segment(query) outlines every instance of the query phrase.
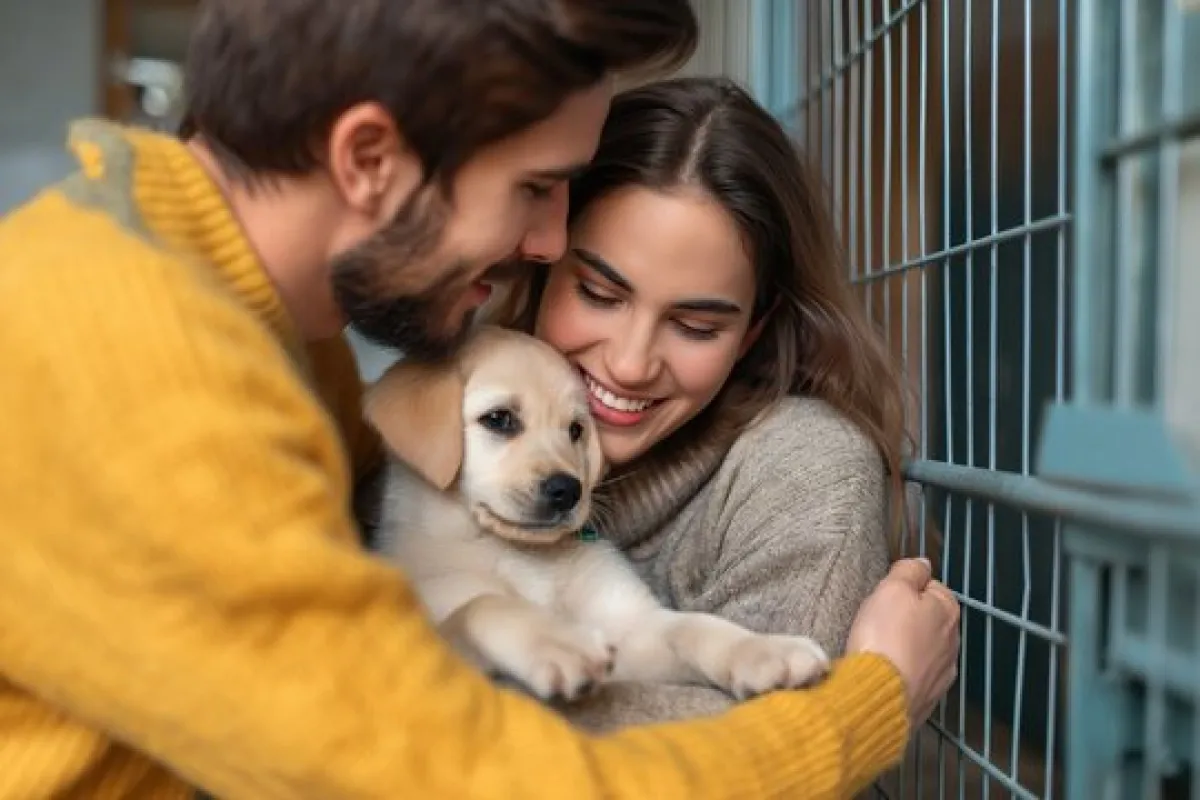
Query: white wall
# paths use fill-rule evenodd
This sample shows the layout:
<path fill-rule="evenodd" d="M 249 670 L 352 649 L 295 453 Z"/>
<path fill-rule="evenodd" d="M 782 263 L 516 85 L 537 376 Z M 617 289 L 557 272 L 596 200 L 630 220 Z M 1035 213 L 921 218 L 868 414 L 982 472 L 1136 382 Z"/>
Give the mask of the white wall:
<path fill-rule="evenodd" d="M 680 73 L 691 75 L 726 75 L 749 89 L 751 80 L 752 64 L 750 48 L 753 7 L 755 0 L 692 0 L 699 21 L 700 39 L 696 53 Z"/>
<path fill-rule="evenodd" d="M 0 0 L 0 215 L 36 192 L 40 187 L 63 176 L 74 165 L 63 146 L 69 120 L 97 112 L 100 40 L 99 5 L 95 0 Z"/>

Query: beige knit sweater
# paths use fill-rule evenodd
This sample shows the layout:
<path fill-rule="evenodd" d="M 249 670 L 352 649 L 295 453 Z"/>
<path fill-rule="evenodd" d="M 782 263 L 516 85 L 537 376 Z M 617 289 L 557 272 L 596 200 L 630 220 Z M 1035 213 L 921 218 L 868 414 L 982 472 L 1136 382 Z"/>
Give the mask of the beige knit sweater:
<path fill-rule="evenodd" d="M 867 436 L 820 400 L 790 397 L 743 434 L 724 452 L 722 447 L 685 460 L 659 479 L 653 490 L 641 490 L 612 504 L 600 525 L 602 534 L 621 546 L 662 601 L 673 608 L 715 613 L 759 631 L 811 635 L 833 655 L 841 654 L 855 610 L 887 570 L 888 556 L 885 540 L 886 484 L 882 461 Z M 563 711 L 584 728 L 602 732 L 626 725 L 720 712 L 732 702 L 724 693 L 705 686 L 610 685 L 592 698 Z"/>

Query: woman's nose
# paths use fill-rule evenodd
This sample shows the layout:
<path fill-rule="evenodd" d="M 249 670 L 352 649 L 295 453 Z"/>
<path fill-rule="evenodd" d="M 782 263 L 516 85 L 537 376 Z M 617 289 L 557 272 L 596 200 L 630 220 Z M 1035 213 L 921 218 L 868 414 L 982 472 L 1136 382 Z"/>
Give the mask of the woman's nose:
<path fill-rule="evenodd" d="M 652 337 L 630 330 L 621 341 L 614 342 L 609 351 L 608 371 L 613 380 L 625 386 L 632 388 L 649 384 L 655 380 L 661 370 L 661 361 L 656 354 Z"/>

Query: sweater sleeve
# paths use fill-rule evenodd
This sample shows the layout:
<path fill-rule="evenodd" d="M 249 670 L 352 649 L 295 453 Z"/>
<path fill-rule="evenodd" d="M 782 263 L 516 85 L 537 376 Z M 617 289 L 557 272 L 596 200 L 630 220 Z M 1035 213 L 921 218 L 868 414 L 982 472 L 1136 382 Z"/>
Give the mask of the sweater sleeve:
<path fill-rule="evenodd" d="M 684 610 L 714 613 L 760 632 L 813 636 L 832 656 L 841 653 L 858 607 L 886 572 L 889 557 L 884 536 L 885 496 L 881 461 L 869 440 L 822 402 L 793 397 L 739 440 L 713 478 L 707 507 L 669 534 L 673 540 L 660 550 L 652 570 L 663 577 L 677 606 Z M 573 721 L 588 730 L 610 731 L 627 725 L 713 714 L 729 708 L 732 700 L 721 691 L 703 686 L 627 684 L 607 688 L 569 713 Z"/>
<path fill-rule="evenodd" d="M 738 443 L 728 468 L 729 491 L 720 507 L 709 512 L 722 541 L 712 577 L 691 602 L 756 630 L 811 636 L 833 656 L 841 653 L 858 607 L 885 575 L 889 562 L 886 538 L 886 481 L 881 457 L 867 436 L 823 402 L 807 398 L 789 398 L 780 409 Z"/>
<path fill-rule="evenodd" d="M 355 546 L 347 506 L 349 469 L 331 424 L 271 337 L 226 295 L 185 284 L 177 264 L 104 262 L 116 257 L 99 251 L 86 268 L 26 270 L 37 278 L 8 282 L 0 342 L 10 370 L 0 389 L 0 476 L 0 538 L 0 675 L 50 705 L 159 761 L 216 796 L 277 798 L 512 797 L 607 797 L 846 797 L 897 758 L 906 738 L 903 683 L 886 661 L 869 655 L 844 660 L 824 685 L 812 692 L 776 693 L 714 719 L 631 730 L 605 739 L 585 736 L 530 699 L 497 688 L 451 654 L 429 624 L 404 577 Z"/>

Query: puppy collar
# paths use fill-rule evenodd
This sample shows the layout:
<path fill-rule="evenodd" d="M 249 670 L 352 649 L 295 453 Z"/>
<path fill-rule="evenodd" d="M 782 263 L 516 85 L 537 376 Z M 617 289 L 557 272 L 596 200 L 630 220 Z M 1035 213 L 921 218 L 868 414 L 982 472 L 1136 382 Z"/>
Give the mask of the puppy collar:
<path fill-rule="evenodd" d="M 588 542 L 594 542 L 599 539 L 599 535 L 595 528 L 590 524 L 586 524 L 577 532 L 576 537 L 579 541 Z"/>

